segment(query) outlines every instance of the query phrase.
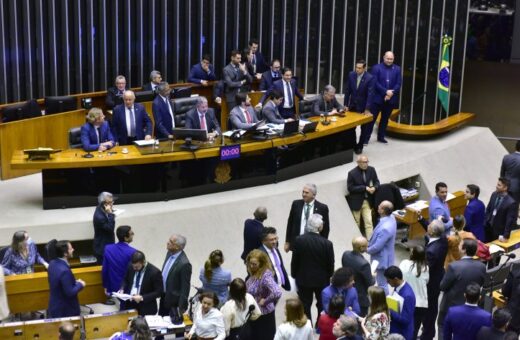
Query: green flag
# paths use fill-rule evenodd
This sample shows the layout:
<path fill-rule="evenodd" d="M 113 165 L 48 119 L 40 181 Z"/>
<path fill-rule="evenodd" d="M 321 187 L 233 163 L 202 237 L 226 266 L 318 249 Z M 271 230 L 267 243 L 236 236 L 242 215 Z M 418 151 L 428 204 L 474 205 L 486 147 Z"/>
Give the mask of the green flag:
<path fill-rule="evenodd" d="M 438 97 L 441 104 L 445 111 L 448 113 L 449 92 L 450 70 L 450 60 L 449 47 L 451 44 L 452 38 L 446 35 L 442 39 L 442 58 L 438 74 Z"/>

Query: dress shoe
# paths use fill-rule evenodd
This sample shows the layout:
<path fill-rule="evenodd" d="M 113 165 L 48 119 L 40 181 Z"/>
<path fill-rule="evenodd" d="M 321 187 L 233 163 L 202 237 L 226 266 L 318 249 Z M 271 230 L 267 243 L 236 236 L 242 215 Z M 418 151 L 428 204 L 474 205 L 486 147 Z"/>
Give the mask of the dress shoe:
<path fill-rule="evenodd" d="M 388 144 L 388 141 L 386 139 L 382 138 L 378 138 L 377 141 L 384 144 Z"/>

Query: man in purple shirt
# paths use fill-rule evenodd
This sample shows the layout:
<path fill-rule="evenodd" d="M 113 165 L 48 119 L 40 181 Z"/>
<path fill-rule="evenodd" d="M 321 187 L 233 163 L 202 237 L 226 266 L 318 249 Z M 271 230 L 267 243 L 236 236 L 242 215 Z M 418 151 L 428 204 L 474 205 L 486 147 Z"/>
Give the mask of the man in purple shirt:
<path fill-rule="evenodd" d="M 434 220 L 439 220 L 443 222 L 445 227 L 445 233 L 448 234 L 453 225 L 453 220 L 450 216 L 450 210 L 448 205 L 446 201 L 448 192 L 448 189 L 446 184 L 442 182 L 438 182 L 435 187 L 436 195 L 431 198 L 429 205 L 429 212 L 430 222 Z"/>
<path fill-rule="evenodd" d="M 102 267 L 102 281 L 106 296 L 110 296 L 112 292 L 116 292 L 120 290 L 123 283 L 123 279 L 133 254 L 137 250 L 129 245 L 133 240 L 134 233 L 129 225 L 125 225 L 117 227 L 116 234 L 118 239 L 118 243 L 107 245 L 105 248 Z"/>
<path fill-rule="evenodd" d="M 328 311 L 330 301 L 334 295 L 342 295 L 345 303 L 345 314 L 351 316 L 356 316 L 351 313 L 361 314 L 357 291 L 354 285 L 354 274 L 351 268 L 343 267 L 335 271 L 331 278 L 331 284 L 321 292 L 323 308 L 323 310 Z"/>

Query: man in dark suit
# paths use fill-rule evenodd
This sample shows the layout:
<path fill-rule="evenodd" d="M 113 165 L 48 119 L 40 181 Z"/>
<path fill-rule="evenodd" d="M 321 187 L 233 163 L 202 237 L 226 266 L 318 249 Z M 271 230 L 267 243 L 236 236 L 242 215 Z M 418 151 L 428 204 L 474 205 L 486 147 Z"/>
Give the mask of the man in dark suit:
<path fill-rule="evenodd" d="M 469 283 L 466 288 L 464 294 L 465 300 L 465 304 L 454 306 L 449 309 L 444 322 L 443 335 L 443 340 L 459 340 L 476 339 L 477 334 L 482 327 L 491 326 L 491 314 L 488 312 L 478 307 L 478 303 L 480 295 L 481 286 L 475 283 Z"/>
<path fill-rule="evenodd" d="M 249 48 L 250 49 L 253 56 L 251 63 L 254 65 L 254 69 L 255 73 L 260 73 L 260 74 L 264 72 L 268 69 L 266 60 L 262 54 L 259 50 L 259 43 L 258 39 L 250 39 L 248 44 Z"/>
<path fill-rule="evenodd" d="M 489 202 L 486 208 L 486 223 L 485 225 L 486 241 L 489 242 L 496 240 L 506 243 L 510 236 L 511 231 L 516 228 L 516 223 L 518 212 L 518 204 L 508 193 L 508 189 L 510 185 L 509 180 L 501 176 L 498 180 L 496 187 L 496 191 L 492 194 Z"/>
<path fill-rule="evenodd" d="M 512 318 L 509 324 L 509 330 L 516 331 L 514 332 L 520 333 L 520 265 L 515 264 L 512 268 L 502 289 L 502 293 L 507 299 L 507 307 L 511 312 Z"/>
<path fill-rule="evenodd" d="M 272 90 L 270 94 L 270 99 L 262 108 L 262 118 L 268 123 L 279 124 L 283 124 L 289 121 L 293 121 L 292 118 L 285 119 L 280 115 L 279 110 L 279 106 L 283 99 L 283 94 L 276 90 Z"/>
<path fill-rule="evenodd" d="M 142 90 L 145 91 L 152 91 L 157 92 L 158 88 L 162 81 L 162 76 L 160 72 L 156 70 L 152 70 L 154 71 L 151 71 L 149 79 L 150 79 L 150 82 L 144 85 L 143 84 Z"/>
<path fill-rule="evenodd" d="M 440 284 L 440 288 L 444 293 L 440 306 L 439 316 L 437 321 L 439 330 L 439 338 L 443 333 L 441 329 L 444 324 L 444 320 L 449 308 L 453 306 L 464 304 L 464 293 L 468 284 L 475 283 L 482 286 L 486 276 L 486 267 L 481 261 L 473 259 L 477 251 L 478 244 L 476 240 L 470 239 L 464 239 L 460 247 L 461 253 L 464 254 L 460 260 L 450 263 L 447 268 L 446 272 Z"/>
<path fill-rule="evenodd" d="M 440 283 L 444 275 L 444 264 L 448 248 L 448 242 L 444 234 L 444 226 L 442 222 L 438 220 L 434 220 L 427 227 L 427 231 L 428 239 L 426 247 L 426 258 L 429 270 L 429 280 L 427 284 L 428 307 L 427 316 L 422 320 L 423 326 L 423 331 L 421 336 L 421 340 L 433 340 L 435 336 L 435 323 L 438 312 L 440 289 Z"/>
<path fill-rule="evenodd" d="M 336 98 L 336 89 L 331 84 L 325 86 L 323 92 L 313 103 L 312 116 L 319 116 L 323 115 L 325 116 L 337 114 L 340 112 L 344 111 L 344 106 L 339 103 Z"/>
<path fill-rule="evenodd" d="M 313 214 L 318 214 L 322 216 L 323 222 L 323 227 L 319 232 L 324 238 L 328 238 L 330 229 L 329 220 L 329 210 L 327 205 L 320 202 L 315 199 L 317 192 L 317 188 L 315 184 L 308 183 L 302 188 L 302 199 L 293 201 L 292 204 L 287 223 L 286 236 L 284 247 L 285 253 L 292 249 L 292 244 L 297 237 L 305 233 L 305 227 L 307 226 L 309 217 Z"/>
<path fill-rule="evenodd" d="M 174 233 L 169 239 L 167 246 L 167 255 L 162 270 L 162 274 L 164 293 L 161 299 L 159 314 L 162 316 L 167 316 L 172 308 L 179 310 L 179 315 L 186 311 L 188 306 L 188 299 L 190 288 L 190 283 L 192 271 L 192 267 L 184 251 L 186 243 L 186 237 Z"/>
<path fill-rule="evenodd" d="M 354 274 L 355 286 L 358 293 L 358 297 L 361 313 L 359 315 L 363 317 L 367 315 L 368 309 L 370 304 L 367 293 L 368 287 L 374 285 L 375 281 L 371 271 L 370 264 L 364 257 L 362 254 L 366 252 L 368 247 L 368 242 L 365 237 L 359 236 L 352 240 L 353 251 L 344 251 L 342 258 L 342 266 L 351 268 Z"/>
<path fill-rule="evenodd" d="M 259 121 L 255 109 L 251 105 L 251 99 L 247 93 L 238 93 L 235 100 L 237 104 L 230 112 L 229 117 L 229 125 L 230 129 L 247 129 L 251 127 Z"/>
<path fill-rule="evenodd" d="M 223 77 L 225 84 L 225 93 L 228 110 L 230 110 L 237 105 L 235 102 L 235 97 L 238 93 L 250 91 L 250 85 L 253 80 L 251 76 L 248 72 L 245 63 L 241 63 L 241 53 L 237 50 L 233 50 L 231 53 L 231 62 L 223 68 Z"/>
<path fill-rule="evenodd" d="M 133 91 L 125 91 L 123 96 L 124 100 L 124 104 L 116 106 L 113 111 L 112 126 L 112 132 L 116 141 L 120 145 L 128 145 L 137 140 L 147 140 L 151 139 L 152 129 L 152 123 L 143 105 L 135 102 L 135 95 Z"/>
<path fill-rule="evenodd" d="M 171 90 L 167 82 L 161 82 L 157 88 L 157 92 L 158 94 L 153 101 L 152 106 L 152 113 L 154 118 L 155 126 L 155 134 L 156 138 L 173 138 L 172 129 L 175 128 L 175 121 L 174 110 L 173 105 L 170 100 L 170 94 Z"/>
<path fill-rule="evenodd" d="M 115 243 L 115 237 L 114 233 L 115 227 L 115 215 L 113 212 L 113 204 L 114 200 L 112 194 L 108 192 L 101 192 L 98 197 L 98 206 L 97 206 L 93 217 L 94 233 L 93 246 L 94 254 L 97 258 L 98 264 L 102 265 L 103 259 L 104 249 L 106 245 Z"/>
<path fill-rule="evenodd" d="M 506 308 L 498 308 L 493 312 L 492 319 L 492 327 L 486 326 L 482 327 L 477 333 L 476 340 L 502 340 L 511 321 L 511 315 L 510 311 Z"/>
<path fill-rule="evenodd" d="M 368 144 L 375 123 L 381 111 L 381 119 L 379 124 L 377 141 L 387 145 L 385 137 L 389 118 L 392 110 L 398 107 L 399 101 L 399 93 L 401 86 L 402 79 L 400 67 L 394 64 L 394 53 L 388 50 L 383 57 L 383 62 L 374 66 L 371 71 L 374 78 L 374 93 L 371 110 L 373 116 L 373 120 L 367 129 L 366 139 L 363 144 Z"/>
<path fill-rule="evenodd" d="M 215 116 L 214 110 L 212 108 L 208 108 L 208 102 L 206 98 L 200 95 L 197 99 L 196 107 L 187 112 L 186 117 L 186 128 L 191 129 L 205 129 L 208 133 L 208 139 L 212 140 L 219 136 L 221 132 L 220 126 Z"/>
<path fill-rule="evenodd" d="M 400 308 L 400 313 L 390 309 L 391 322 L 390 327 L 390 333 L 397 333 L 402 335 L 407 340 L 416 340 L 413 338 L 414 328 L 414 313 L 416 301 L 415 295 L 411 286 L 407 282 L 403 280 L 403 274 L 399 267 L 395 266 L 390 266 L 383 272 L 388 283 L 393 289 L 393 291 L 390 295 L 396 294 L 403 298 L 403 302 Z"/>
<path fill-rule="evenodd" d="M 129 265 L 124 278 L 122 289 L 124 293 L 132 296 L 131 300 L 121 301 L 121 310 L 137 309 L 139 315 L 153 315 L 157 314 L 157 298 L 160 298 L 163 292 L 163 285 L 161 271 L 152 264 L 147 262 L 144 254 L 140 251 L 136 251 L 132 256 L 130 265 Z"/>
<path fill-rule="evenodd" d="M 80 279 L 76 280 L 69 266 L 68 260 L 72 258 L 74 250 L 69 241 L 58 241 L 56 244 L 56 258 L 50 261 L 48 269 L 48 278 L 50 294 L 49 303 L 47 313 L 47 318 L 56 318 L 76 316 L 80 316 L 80 307 L 77 295 L 86 285 L 84 281 Z"/>
<path fill-rule="evenodd" d="M 274 81 L 281 79 L 280 68 L 281 68 L 281 64 L 279 60 L 278 59 L 274 59 L 271 63 L 270 70 L 268 70 L 262 73 L 262 76 L 261 81 L 259 86 L 259 90 L 264 91 L 266 91 L 270 89 Z"/>
<path fill-rule="evenodd" d="M 372 75 L 366 71 L 366 64 L 365 60 L 361 59 L 355 63 L 355 71 L 350 72 L 344 86 L 345 92 L 344 102 L 347 111 L 357 112 L 367 115 L 372 116 L 370 109 L 372 105 L 372 98 L 374 94 L 374 79 Z M 361 132 L 359 140 L 355 150 L 358 154 L 362 152 L 363 148 L 363 144 L 366 139 L 369 128 L 369 124 L 363 124 L 361 127 Z"/>
<path fill-rule="evenodd" d="M 339 340 L 361 340 L 364 338 L 356 333 L 358 333 L 358 321 L 353 317 L 345 315 L 341 315 L 333 325 L 332 334 Z"/>
<path fill-rule="evenodd" d="M 516 151 L 510 154 L 503 157 L 500 173 L 500 177 L 504 177 L 508 179 L 510 183 L 509 191 L 511 195 L 515 200 L 515 201 L 520 202 L 520 139 L 516 143 L 515 149 Z"/>
<path fill-rule="evenodd" d="M 297 288 L 297 293 L 304 306 L 304 310 L 309 320 L 312 320 L 311 315 L 311 307 L 314 295 L 317 301 L 316 305 L 319 315 L 323 309 L 321 293 L 325 287 L 329 285 L 331 277 L 334 271 L 334 254 L 332 242 L 319 235 L 323 228 L 324 224 L 322 217 L 318 214 L 313 214 L 309 218 L 306 228 L 306 233 L 297 237 L 294 242 L 292 247 L 293 251 L 291 265 L 291 273 L 296 282 Z"/>
<path fill-rule="evenodd" d="M 209 86 L 209 81 L 213 81 L 217 79 L 215 74 L 213 65 L 211 63 L 211 57 L 208 53 L 202 57 L 201 62 L 193 66 L 190 71 L 188 78 L 188 82 L 200 84 L 204 86 Z"/>
<path fill-rule="evenodd" d="M 279 112 L 283 118 L 295 118 L 296 112 L 295 100 L 294 98 L 295 96 L 302 100 L 303 100 L 303 95 L 299 91 L 297 85 L 296 80 L 292 78 L 293 74 L 291 69 L 285 66 L 282 71 L 282 79 L 273 82 L 273 84 L 269 90 L 265 92 L 260 101 L 260 103 L 263 103 L 267 97 L 268 98 L 273 90 L 276 90 L 283 94 L 284 99 L 282 101 L 279 106 Z"/>
<path fill-rule="evenodd" d="M 105 102 L 105 106 L 107 110 L 112 110 L 114 107 L 123 103 L 123 95 L 125 91 L 129 89 L 127 86 L 126 79 L 123 75 L 118 75 L 115 80 L 115 86 L 111 87 L 107 89 L 107 94 Z"/>
<path fill-rule="evenodd" d="M 275 281 L 283 288 L 287 291 L 290 291 L 291 287 L 289 277 L 286 271 L 281 254 L 278 248 L 278 241 L 277 230 L 273 227 L 264 227 L 262 233 L 262 245 L 258 249 L 266 253 L 271 261 L 271 265 L 273 269 L 274 277 Z"/>
<path fill-rule="evenodd" d="M 91 108 L 86 117 L 87 121 L 81 128 L 81 139 L 84 151 L 99 151 L 101 152 L 111 148 L 116 145 L 108 124 L 105 120 L 105 117 L 102 110 L 98 108 Z"/>
<path fill-rule="evenodd" d="M 374 195 L 380 184 L 375 168 L 368 165 L 369 161 L 367 156 L 363 155 L 359 155 L 357 159 L 358 166 L 349 171 L 347 179 L 347 189 L 349 193 L 347 200 L 359 229 L 361 225 L 361 217 L 363 218 L 365 233 L 368 240 L 371 238 L 373 231 L 372 210 L 374 206 Z"/>
<path fill-rule="evenodd" d="M 262 206 L 255 208 L 254 215 L 254 219 L 247 219 L 244 223 L 243 240 L 244 238 L 244 248 L 242 253 L 241 258 L 245 261 L 249 252 L 260 247 L 262 244 L 262 232 L 264 228 L 263 221 L 267 220 L 267 209 Z"/>

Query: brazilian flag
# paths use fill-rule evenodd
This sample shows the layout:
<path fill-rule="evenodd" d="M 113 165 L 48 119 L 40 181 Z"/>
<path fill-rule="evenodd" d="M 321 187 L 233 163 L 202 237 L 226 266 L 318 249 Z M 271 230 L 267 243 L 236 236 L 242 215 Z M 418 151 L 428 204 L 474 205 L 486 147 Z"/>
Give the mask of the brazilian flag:
<path fill-rule="evenodd" d="M 451 44 L 452 38 L 446 35 L 442 39 L 442 60 L 439 68 L 438 77 L 438 97 L 441 104 L 445 111 L 448 113 L 449 92 L 450 68 L 450 58 L 449 47 Z"/>

